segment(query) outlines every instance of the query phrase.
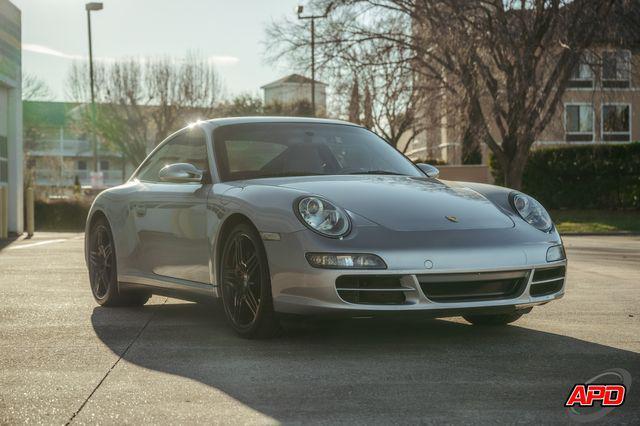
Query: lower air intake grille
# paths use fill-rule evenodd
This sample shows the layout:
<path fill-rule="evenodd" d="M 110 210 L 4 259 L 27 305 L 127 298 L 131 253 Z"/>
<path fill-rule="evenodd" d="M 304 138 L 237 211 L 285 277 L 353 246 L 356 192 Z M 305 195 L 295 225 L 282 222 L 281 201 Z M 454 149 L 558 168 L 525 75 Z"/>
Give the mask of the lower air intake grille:
<path fill-rule="evenodd" d="M 401 276 L 381 276 L 365 275 L 363 276 L 341 276 L 336 281 L 336 288 L 340 297 L 345 301 L 350 303 L 359 304 L 397 305 L 406 303 L 405 291 L 410 291 L 414 289 L 403 287 L 400 282 Z"/>
<path fill-rule="evenodd" d="M 561 279 L 549 282 L 541 283 L 537 284 L 533 282 L 530 289 L 530 294 L 535 297 L 537 296 L 541 296 L 555 293 L 561 290 L 564 282 L 563 277 Z"/>
<path fill-rule="evenodd" d="M 437 302 L 458 302 L 505 299 L 514 298 L 520 295 L 526 286 L 529 271 L 510 271 L 508 272 L 472 273 L 452 274 L 432 274 L 418 275 L 417 277 L 423 292 L 428 299 Z"/>
<path fill-rule="evenodd" d="M 530 295 L 534 297 L 547 295 L 555 293 L 561 290 L 563 286 L 567 267 L 563 266 L 549 268 L 537 269 L 535 270 L 530 289 Z"/>
<path fill-rule="evenodd" d="M 566 269 L 565 266 L 560 266 L 558 267 L 549 268 L 541 269 L 536 269 L 534 273 L 533 282 L 543 281 L 560 278 L 564 278 Z"/>

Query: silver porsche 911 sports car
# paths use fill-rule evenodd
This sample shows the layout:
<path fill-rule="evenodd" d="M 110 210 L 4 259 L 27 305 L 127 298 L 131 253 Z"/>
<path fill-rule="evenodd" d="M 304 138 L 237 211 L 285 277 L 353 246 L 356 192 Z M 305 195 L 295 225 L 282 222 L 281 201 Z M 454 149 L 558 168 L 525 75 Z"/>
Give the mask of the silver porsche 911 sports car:
<path fill-rule="evenodd" d="M 125 184 L 102 192 L 93 203 L 86 225 L 86 256 L 93 296 L 103 306 L 143 305 L 153 293 L 190 300 L 220 298 L 229 323 L 241 336 L 262 337 L 276 333 L 281 315 L 338 315 L 354 317 L 407 313 L 433 317 L 462 316 L 473 324 L 507 324 L 537 306 L 563 296 L 566 262 L 562 241 L 545 209 L 534 199 L 522 193 L 498 186 L 437 180 L 437 168 L 424 164 L 417 166 L 369 130 L 346 122 L 299 118 L 232 118 L 198 122 L 167 137 L 144 161 Z"/>

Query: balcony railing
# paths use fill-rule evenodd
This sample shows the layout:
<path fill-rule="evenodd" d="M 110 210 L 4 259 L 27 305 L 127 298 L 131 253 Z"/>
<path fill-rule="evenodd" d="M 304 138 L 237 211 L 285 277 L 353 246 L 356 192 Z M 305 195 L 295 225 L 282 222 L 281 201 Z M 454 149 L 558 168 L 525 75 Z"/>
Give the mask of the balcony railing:
<path fill-rule="evenodd" d="M 74 186 L 76 175 L 82 186 L 86 186 L 91 185 L 91 170 L 69 169 L 58 170 L 48 169 L 35 169 L 35 181 L 37 185 L 44 186 Z M 122 174 L 122 170 L 103 170 L 103 182 L 105 186 L 115 186 L 123 183 Z"/>
<path fill-rule="evenodd" d="M 84 140 L 66 139 L 62 140 L 48 139 L 35 141 L 28 153 L 33 156 L 72 157 L 84 157 L 93 155 L 93 145 L 88 141 Z M 99 151 L 101 157 L 120 157 L 120 154 L 110 150 L 103 144 L 99 144 Z"/>

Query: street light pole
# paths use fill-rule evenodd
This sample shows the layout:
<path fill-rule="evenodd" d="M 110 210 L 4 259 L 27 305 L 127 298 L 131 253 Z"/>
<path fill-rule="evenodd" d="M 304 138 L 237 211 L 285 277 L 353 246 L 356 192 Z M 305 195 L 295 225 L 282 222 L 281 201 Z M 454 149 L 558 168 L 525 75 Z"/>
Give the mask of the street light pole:
<path fill-rule="evenodd" d="M 312 116 L 316 117 L 316 103 L 315 99 L 316 95 L 315 86 L 316 81 L 315 74 L 315 19 L 322 19 L 327 17 L 333 5 L 333 1 L 326 7 L 324 15 L 313 15 L 301 16 L 304 10 L 304 6 L 300 5 L 296 8 L 298 19 L 303 20 L 311 20 L 311 96 L 312 112 Z"/>
<path fill-rule="evenodd" d="M 315 84 L 316 80 L 315 75 L 315 18 L 312 18 L 311 21 L 311 80 L 312 78 L 311 85 L 311 92 L 312 112 L 312 116 L 315 117 L 316 115 L 316 105 L 315 94 L 316 96 Z"/>
<path fill-rule="evenodd" d="M 94 79 L 93 60 L 92 43 L 91 20 L 91 11 L 98 11 L 103 9 L 103 3 L 92 2 L 86 4 L 85 7 L 87 14 L 88 33 L 89 55 L 90 86 L 91 102 L 91 110 L 92 130 L 91 130 L 93 142 L 94 166 L 94 172 L 98 173 L 99 163 L 98 142 L 94 132 L 95 118 L 95 96 Z"/>

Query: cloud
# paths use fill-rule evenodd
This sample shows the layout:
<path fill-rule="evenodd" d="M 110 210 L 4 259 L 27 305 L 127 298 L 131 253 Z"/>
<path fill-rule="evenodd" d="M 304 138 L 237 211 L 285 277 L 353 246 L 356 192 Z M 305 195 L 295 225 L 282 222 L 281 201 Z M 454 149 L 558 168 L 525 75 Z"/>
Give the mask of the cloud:
<path fill-rule="evenodd" d="M 64 52 L 45 46 L 37 44 L 23 43 L 21 48 L 25 51 L 40 54 L 47 55 L 69 60 L 87 60 L 88 56 L 84 55 L 71 54 Z M 226 55 L 212 55 L 207 58 L 207 60 L 210 64 L 224 66 L 237 64 L 240 61 L 238 57 Z M 100 57 L 94 57 L 94 60 L 99 61 L 106 61 L 104 62 L 114 61 L 114 58 Z M 144 57 L 140 59 L 144 62 Z"/>
<path fill-rule="evenodd" d="M 42 54 L 68 59 L 74 60 L 85 59 L 86 57 L 79 55 L 74 55 L 66 53 L 44 46 L 36 44 L 22 43 L 22 49 L 29 52 Z"/>
<path fill-rule="evenodd" d="M 87 60 L 88 56 L 84 55 L 79 55 L 66 53 L 46 46 L 35 44 L 23 43 L 21 48 L 25 51 L 57 57 L 70 60 Z M 99 61 L 112 61 L 112 58 L 98 57 L 94 56 L 94 60 Z"/>
<path fill-rule="evenodd" d="M 239 58 L 232 56 L 217 55 L 213 55 L 208 57 L 208 62 L 212 64 L 219 65 L 234 65 L 239 62 Z"/>

